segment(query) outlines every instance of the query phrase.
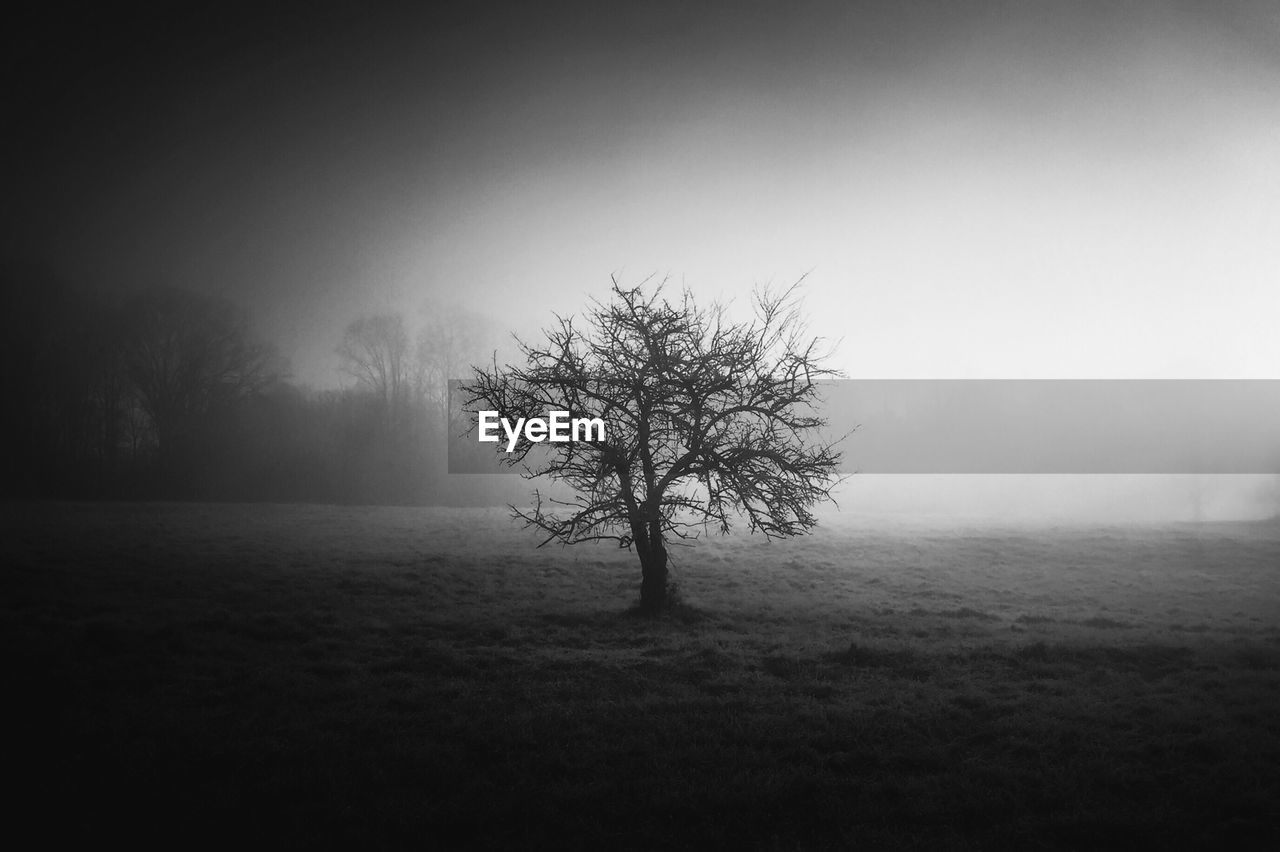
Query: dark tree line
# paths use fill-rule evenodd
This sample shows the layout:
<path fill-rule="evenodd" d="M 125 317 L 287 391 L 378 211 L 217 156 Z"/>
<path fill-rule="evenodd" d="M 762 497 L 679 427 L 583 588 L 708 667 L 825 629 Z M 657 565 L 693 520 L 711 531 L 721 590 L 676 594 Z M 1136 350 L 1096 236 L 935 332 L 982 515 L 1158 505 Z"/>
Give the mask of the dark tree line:
<path fill-rule="evenodd" d="M 5 497 L 252 500 L 394 503 L 469 502 L 503 486 L 486 477 L 447 478 L 445 439 L 448 415 L 443 380 L 466 361 L 477 340 L 456 338 L 463 331 L 481 332 L 481 323 L 456 311 L 426 312 L 416 336 L 399 313 L 353 319 L 334 349 L 353 385 L 339 390 L 313 390 L 291 383 L 287 365 L 271 345 L 255 336 L 245 309 L 225 299 L 164 286 L 125 293 L 92 290 L 26 274 L 5 282 L 3 375 L 9 404 L 3 423 Z M 439 341 L 432 333 L 449 328 Z"/>

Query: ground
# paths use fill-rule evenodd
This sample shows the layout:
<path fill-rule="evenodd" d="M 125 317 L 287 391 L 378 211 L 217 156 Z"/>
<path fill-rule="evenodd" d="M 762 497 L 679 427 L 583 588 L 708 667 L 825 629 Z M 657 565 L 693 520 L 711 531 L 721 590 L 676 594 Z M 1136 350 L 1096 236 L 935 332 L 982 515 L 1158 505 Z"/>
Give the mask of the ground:
<path fill-rule="evenodd" d="M 24 783 L 9 812 L 52 840 L 123 834 L 139 845 L 235 841 L 291 847 L 550 848 L 1266 848 L 1280 840 L 1280 525 L 1273 522 L 1129 526 L 990 525 L 830 515 L 811 537 L 769 544 L 742 534 L 674 552 L 680 605 L 656 622 L 632 614 L 640 573 L 633 554 L 606 547 L 542 548 L 498 510 L 251 505 L 50 503 L 5 505 L 0 627 L 12 689 L 9 770 Z"/>

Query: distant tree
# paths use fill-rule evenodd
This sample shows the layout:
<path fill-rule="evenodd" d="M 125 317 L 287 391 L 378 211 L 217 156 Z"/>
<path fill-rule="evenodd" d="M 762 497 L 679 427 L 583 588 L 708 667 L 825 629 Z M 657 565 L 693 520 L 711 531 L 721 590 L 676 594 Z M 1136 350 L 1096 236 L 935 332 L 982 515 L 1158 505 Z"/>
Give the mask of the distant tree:
<path fill-rule="evenodd" d="M 663 286 L 624 288 L 614 279 L 609 303 L 593 302 L 582 323 L 561 316 L 539 344 L 519 343 L 524 364 L 476 368 L 464 390 L 470 410 L 495 410 L 508 419 L 545 417 L 548 411 L 565 410 L 573 417 L 599 417 L 607 424 L 604 440 L 560 443 L 521 443 L 505 458 L 509 465 L 523 465 L 526 478 L 543 477 L 569 485 L 573 499 L 546 499 L 537 491 L 532 509 L 512 509 L 514 516 L 547 535 L 541 544 L 611 540 L 636 551 L 641 567 L 640 608 L 651 613 L 662 610 L 668 591 L 668 543 L 692 539 L 708 529 L 727 534 L 735 517 L 745 517 L 749 529 L 771 538 L 803 534 L 817 523 L 811 507 L 828 498 L 838 479 L 839 452 L 818 433 L 827 423 L 816 410 L 821 380 L 835 375 L 818 340 L 808 337 L 794 300 L 795 287 L 781 294 L 757 291 L 754 320 L 734 322 L 721 302 L 699 307 L 688 289 L 673 303 L 662 297 Z"/>
<path fill-rule="evenodd" d="M 397 313 L 383 315 L 363 316 L 351 322 L 347 327 L 337 351 L 341 359 L 341 369 L 356 380 L 358 386 L 372 393 L 381 405 L 387 427 L 397 423 L 405 413 L 411 387 L 411 347 L 403 316 Z"/>
<path fill-rule="evenodd" d="M 272 348 L 252 338 L 247 313 L 229 300 L 174 288 L 157 288 L 138 294 L 128 307 L 124 362 L 141 407 L 150 420 L 161 459 L 171 461 L 196 434 L 205 431 L 210 417 L 242 399 L 265 389 L 279 378 L 283 366 Z"/>
<path fill-rule="evenodd" d="M 445 423 L 451 413 L 448 394 L 448 381 L 469 375 L 472 364 L 484 360 L 494 335 L 491 325 L 485 317 L 467 310 L 456 304 L 433 299 L 422 305 L 423 322 L 419 328 L 415 349 L 416 363 L 415 379 L 420 393 L 427 407 L 439 422 Z"/>

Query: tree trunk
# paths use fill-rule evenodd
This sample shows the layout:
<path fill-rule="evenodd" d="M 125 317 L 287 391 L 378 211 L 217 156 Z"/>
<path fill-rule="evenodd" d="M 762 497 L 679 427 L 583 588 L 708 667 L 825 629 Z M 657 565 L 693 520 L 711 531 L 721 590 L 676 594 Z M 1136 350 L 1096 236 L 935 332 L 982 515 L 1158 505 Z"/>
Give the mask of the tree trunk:
<path fill-rule="evenodd" d="M 667 564 L 667 556 L 660 526 L 655 522 L 650 524 L 647 538 L 642 534 L 639 538 L 641 545 L 639 551 L 642 567 L 641 610 L 647 613 L 656 614 L 661 611 L 666 602 L 668 573 Z"/>
<path fill-rule="evenodd" d="M 649 548 L 648 553 L 641 558 L 642 568 L 642 579 L 640 605 L 642 611 L 652 614 L 660 612 L 666 602 L 668 573 L 665 549 L 660 545 L 657 549 Z"/>

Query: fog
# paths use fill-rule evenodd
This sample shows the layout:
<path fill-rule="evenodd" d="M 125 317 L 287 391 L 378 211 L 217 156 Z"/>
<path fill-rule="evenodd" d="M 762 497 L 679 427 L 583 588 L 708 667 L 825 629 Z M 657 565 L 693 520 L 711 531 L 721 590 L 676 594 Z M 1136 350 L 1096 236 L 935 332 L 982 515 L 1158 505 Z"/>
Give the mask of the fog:
<path fill-rule="evenodd" d="M 1065 525 L 1084 524 L 1155 524 L 1216 521 L 1266 521 L 1280 514 L 1280 483 L 1273 475 L 1221 474 L 863 474 L 849 478 L 835 492 L 837 505 L 827 511 L 870 522 L 921 520 L 929 523 Z"/>
<path fill-rule="evenodd" d="M 13 194 L 2 225 L 5 266 L 114 293 L 159 284 L 227 299 L 246 308 L 256 334 L 278 347 L 295 385 L 320 390 L 354 386 L 335 350 L 356 317 L 401 312 L 414 328 L 443 303 L 480 318 L 489 347 L 605 294 L 611 274 L 631 284 L 657 274 L 706 298 L 744 302 L 753 284 L 804 281 L 812 332 L 839 341 L 834 364 L 858 379 L 1277 379 L 1280 372 L 1280 246 L 1280 21 L 1271 3 L 745 3 L 717 12 L 658 2 L 607 14 L 586 3 L 427 13 L 318 10 L 251 17 L 194 15 L 155 29 L 101 16 L 70 25 L 51 17 L 13 35 L 15 133 L 6 145 Z M 858 476 L 848 487 L 856 507 L 1112 517 L 1252 517 L 1275 513 L 1275 488 L 1266 477 L 1156 478 Z"/>

